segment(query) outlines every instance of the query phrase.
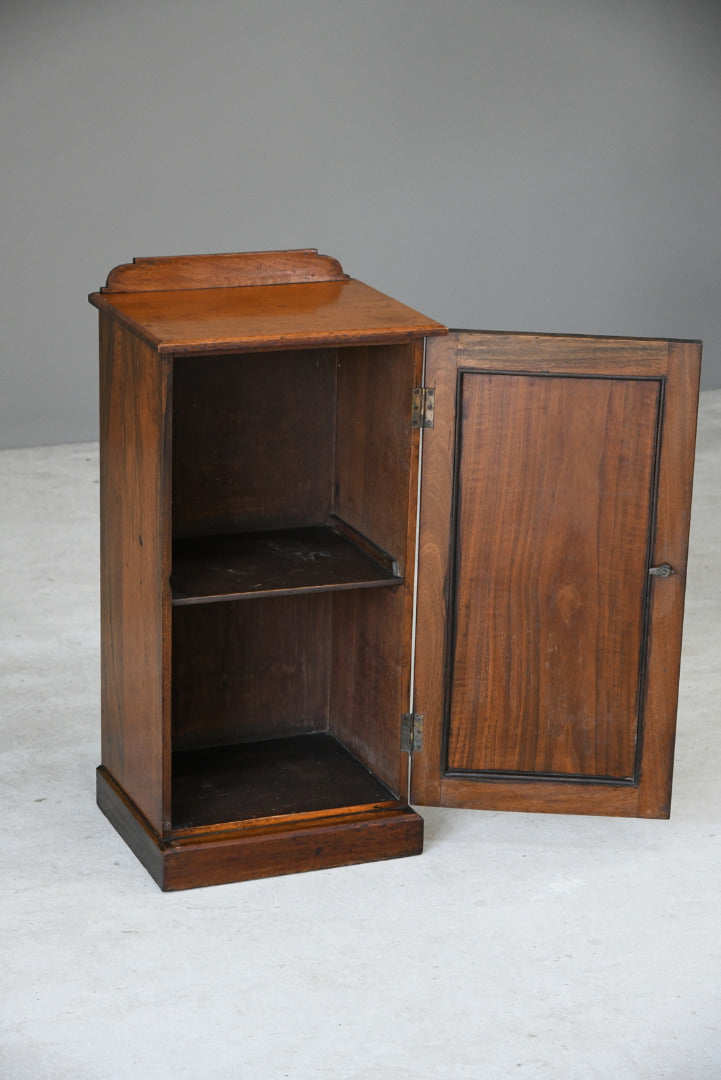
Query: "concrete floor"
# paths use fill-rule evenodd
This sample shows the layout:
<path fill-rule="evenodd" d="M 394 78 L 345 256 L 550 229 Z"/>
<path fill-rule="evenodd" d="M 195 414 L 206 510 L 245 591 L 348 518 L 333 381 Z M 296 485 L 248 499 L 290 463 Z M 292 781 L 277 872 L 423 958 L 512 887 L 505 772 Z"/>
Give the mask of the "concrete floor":
<path fill-rule="evenodd" d="M 721 1075 L 721 659 L 720 550 L 721 390 L 702 394 L 673 811 L 670 823 L 426 809 L 426 853 L 416 858 L 175 894 L 162 894 L 94 806 L 94 769 L 99 760 L 97 566 L 97 446 L 87 444 L 0 453 L 0 604 L 2 877 L 0 883 L 0 1077 L 4 1080 L 284 1080 L 526 1080 L 717 1080 Z"/>

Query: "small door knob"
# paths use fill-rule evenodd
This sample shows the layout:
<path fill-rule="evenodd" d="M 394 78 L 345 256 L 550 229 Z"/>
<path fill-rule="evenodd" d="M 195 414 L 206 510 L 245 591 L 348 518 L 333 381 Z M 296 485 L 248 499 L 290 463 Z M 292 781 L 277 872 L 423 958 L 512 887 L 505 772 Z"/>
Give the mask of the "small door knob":
<path fill-rule="evenodd" d="M 664 563 L 657 566 L 650 567 L 648 573 L 651 575 L 663 578 L 665 578 L 673 574 L 674 572 L 673 568 L 668 563 Z"/>

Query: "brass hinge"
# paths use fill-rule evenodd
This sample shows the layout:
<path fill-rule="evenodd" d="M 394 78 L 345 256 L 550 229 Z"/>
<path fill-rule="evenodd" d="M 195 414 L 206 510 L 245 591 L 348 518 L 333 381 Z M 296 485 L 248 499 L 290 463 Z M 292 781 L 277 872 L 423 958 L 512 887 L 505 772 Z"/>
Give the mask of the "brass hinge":
<path fill-rule="evenodd" d="M 401 716 L 401 750 L 408 753 L 412 753 L 422 749 L 423 739 L 423 714 L 409 713 Z"/>
<path fill-rule="evenodd" d="M 413 389 L 412 406 L 412 420 L 411 425 L 413 429 L 418 428 L 433 428 L 434 422 L 435 388 L 431 387 L 417 387 Z"/>

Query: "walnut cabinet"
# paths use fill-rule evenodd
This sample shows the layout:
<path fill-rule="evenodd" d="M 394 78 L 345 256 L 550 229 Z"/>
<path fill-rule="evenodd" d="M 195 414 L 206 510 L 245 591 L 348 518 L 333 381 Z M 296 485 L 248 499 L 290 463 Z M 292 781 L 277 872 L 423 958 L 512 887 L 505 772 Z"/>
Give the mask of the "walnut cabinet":
<path fill-rule="evenodd" d="M 99 806 L 162 888 L 177 889 L 420 853 L 423 821 L 411 805 L 664 817 L 669 815 L 700 353 L 698 342 L 453 331 L 347 276 L 335 259 L 305 251 L 144 259 L 114 269 L 91 301 L 100 311 L 102 760 L 97 776 Z"/>

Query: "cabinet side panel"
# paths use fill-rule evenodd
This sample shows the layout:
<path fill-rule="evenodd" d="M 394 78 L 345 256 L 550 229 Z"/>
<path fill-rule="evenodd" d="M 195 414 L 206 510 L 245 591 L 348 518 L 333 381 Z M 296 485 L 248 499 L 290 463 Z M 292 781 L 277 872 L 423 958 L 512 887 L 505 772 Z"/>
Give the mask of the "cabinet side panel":
<path fill-rule="evenodd" d="M 164 770 L 169 764 L 165 751 L 168 735 L 170 618 L 168 516 L 166 475 L 168 378 L 163 361 L 153 349 L 101 314 L 100 349 L 101 664 L 102 764 L 158 832 L 169 824 L 162 804 L 169 795 L 169 785 L 164 783 Z"/>
<path fill-rule="evenodd" d="M 408 756 L 400 752 L 400 716 L 409 709 L 412 617 L 418 465 L 418 432 L 411 429 L 412 390 L 422 379 L 422 342 L 399 346 L 339 350 L 336 479 L 334 513 L 395 557 L 405 583 L 395 588 L 333 595 L 333 672 L 331 698 L 331 731 L 396 793 L 406 793 Z"/>
<path fill-rule="evenodd" d="M 408 588 L 340 592 L 333 595 L 333 678 L 331 686 L 330 731 L 399 797 L 406 795 L 402 789 L 400 741 L 400 717 L 408 708 L 409 645 L 402 632 Z"/>
<path fill-rule="evenodd" d="M 419 384 L 422 367 L 422 344 L 417 342 L 405 345 L 349 348 L 338 351 L 338 376 L 334 513 L 397 558 L 401 574 L 405 574 L 408 533 L 409 488 L 415 475 L 411 423 L 413 386 Z"/>

